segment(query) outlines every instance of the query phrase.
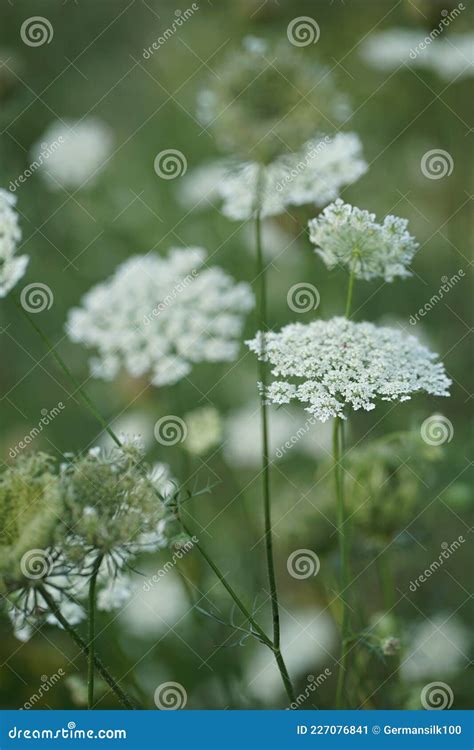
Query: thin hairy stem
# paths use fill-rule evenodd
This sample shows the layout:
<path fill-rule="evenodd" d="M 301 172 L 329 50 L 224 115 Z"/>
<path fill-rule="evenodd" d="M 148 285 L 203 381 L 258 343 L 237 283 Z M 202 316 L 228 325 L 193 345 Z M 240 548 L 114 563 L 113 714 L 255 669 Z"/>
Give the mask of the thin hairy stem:
<path fill-rule="evenodd" d="M 94 564 L 89 584 L 88 630 L 88 708 L 92 709 L 94 701 L 94 685 L 95 663 L 94 643 L 95 641 L 95 625 L 96 603 L 96 590 L 97 578 L 103 557 L 103 555 L 99 554 Z"/>
<path fill-rule="evenodd" d="M 86 642 L 62 614 L 56 602 L 44 586 L 41 585 L 37 587 L 42 597 L 46 602 L 51 612 L 76 644 L 83 652 L 87 659 L 90 650 Z M 136 707 L 128 696 L 117 683 L 99 657 L 94 654 L 94 660 L 96 668 L 99 673 L 115 694 L 125 708 L 134 710 Z"/>
<path fill-rule="evenodd" d="M 342 643 L 336 693 L 336 708 L 342 708 L 345 692 L 349 648 L 348 639 L 350 628 L 350 612 L 348 602 L 348 590 L 350 579 L 349 557 L 350 551 L 349 531 L 345 505 L 343 476 L 341 463 L 342 455 L 341 447 L 342 443 L 342 421 L 340 417 L 335 417 L 333 432 L 333 450 L 337 513 L 337 520 L 340 566 L 340 580 L 339 584 L 342 607 L 341 637 Z"/>

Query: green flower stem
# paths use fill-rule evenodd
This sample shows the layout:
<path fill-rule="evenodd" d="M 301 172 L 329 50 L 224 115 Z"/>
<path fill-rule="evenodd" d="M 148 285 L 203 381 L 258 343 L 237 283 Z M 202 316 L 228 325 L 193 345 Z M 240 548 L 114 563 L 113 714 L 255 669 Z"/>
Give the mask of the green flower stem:
<path fill-rule="evenodd" d="M 89 597 L 88 620 L 88 685 L 88 708 L 92 710 L 94 702 L 94 683 L 95 661 L 94 645 L 95 637 L 96 592 L 97 577 L 103 559 L 103 555 L 99 554 L 94 564 L 89 584 Z"/>
<path fill-rule="evenodd" d="M 286 692 L 291 703 L 295 702 L 295 695 L 287 669 L 281 654 L 280 650 L 275 648 L 273 642 L 266 634 L 258 623 L 254 618 L 247 607 L 225 577 L 225 576 L 203 547 L 198 541 L 193 544 L 215 574 L 234 602 L 251 626 L 258 639 L 272 651 L 279 669 Z M 189 536 L 194 536 L 180 514 L 179 520 L 184 532 Z"/>
<path fill-rule="evenodd" d="M 353 253 L 353 260 L 350 275 L 347 294 L 346 302 L 345 317 L 349 318 L 351 308 L 352 304 L 353 291 L 355 279 L 355 267 L 357 259 L 360 255 L 358 249 L 355 249 Z"/>
<path fill-rule="evenodd" d="M 90 649 L 85 641 L 75 629 L 62 614 L 56 602 L 44 586 L 40 585 L 37 588 L 42 597 L 46 602 L 51 612 L 76 644 L 83 652 L 88 658 Z M 135 710 L 136 706 L 115 680 L 98 656 L 94 655 L 94 660 L 96 668 L 99 673 L 115 694 L 125 708 Z"/>
<path fill-rule="evenodd" d="M 107 422 L 102 416 L 79 382 L 56 350 L 54 345 L 50 339 L 36 323 L 33 319 L 24 309 L 18 301 L 16 301 L 17 307 L 30 324 L 38 334 L 45 344 L 47 348 L 60 367 L 74 385 L 83 402 L 104 429 L 119 447 L 121 442 Z"/>
<path fill-rule="evenodd" d="M 348 590 L 350 579 L 349 557 L 350 551 L 348 522 L 346 516 L 346 511 L 344 493 L 344 486 L 341 463 L 342 453 L 341 449 L 342 443 L 342 421 L 340 417 L 336 417 L 334 422 L 333 435 L 333 447 L 334 469 L 337 509 L 337 518 L 340 564 L 340 595 L 342 602 L 342 615 L 341 632 L 342 640 L 341 653 L 336 692 L 336 709 L 342 708 L 344 699 L 349 648 L 348 638 L 350 630 L 350 612 L 348 602 Z"/>

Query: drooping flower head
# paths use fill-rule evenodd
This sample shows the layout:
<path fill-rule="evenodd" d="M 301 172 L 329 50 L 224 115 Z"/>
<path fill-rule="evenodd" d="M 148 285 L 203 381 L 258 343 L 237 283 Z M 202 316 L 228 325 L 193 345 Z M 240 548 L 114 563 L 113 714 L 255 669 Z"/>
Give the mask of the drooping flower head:
<path fill-rule="evenodd" d="M 264 395 L 270 403 L 283 404 L 296 400 L 304 404 L 306 410 L 323 422 L 332 417 L 346 418 L 349 409 L 374 410 L 377 401 L 404 401 L 410 399 L 412 395 L 421 392 L 439 396 L 448 396 L 450 381 L 436 355 L 420 344 L 416 338 L 392 328 L 376 326 L 368 322 L 354 323 L 340 316 L 328 321 L 316 321 L 309 324 L 289 324 L 278 332 L 260 333 L 247 344 L 253 352 L 270 363 L 272 374 L 277 378 L 268 387 Z"/>
<path fill-rule="evenodd" d="M 112 149 L 113 137 L 110 128 L 100 120 L 92 116 L 82 121 L 55 121 L 47 129 L 41 138 L 32 148 L 31 155 L 34 162 L 40 164 L 40 173 L 51 190 L 58 190 L 62 187 L 75 189 L 83 187 L 87 183 L 92 184 L 104 167 Z"/>
<path fill-rule="evenodd" d="M 153 254 L 133 257 L 120 266 L 110 280 L 96 286 L 84 296 L 82 307 L 70 311 L 67 329 L 71 339 L 98 350 L 98 357 L 90 362 L 94 375 L 111 380 L 122 367 L 132 376 L 137 377 L 149 373 L 152 384 L 159 385 L 175 383 L 188 374 L 195 363 L 232 361 L 237 355 L 244 314 L 253 308 L 254 300 L 249 284 L 236 282 L 219 267 L 204 267 L 206 253 L 202 248 L 172 249 L 166 259 Z"/>
<path fill-rule="evenodd" d="M 258 182 L 260 179 L 258 208 L 262 217 L 274 216 L 284 213 L 288 207 L 310 204 L 320 207 L 337 198 L 341 188 L 354 182 L 366 172 L 367 166 L 363 158 L 360 140 L 354 133 L 339 133 L 331 138 L 327 136 L 315 137 L 294 153 L 278 157 L 271 163 L 263 167 L 256 163 L 246 163 L 231 167 L 222 174 L 216 186 L 216 191 L 223 201 L 223 212 L 228 218 L 240 220 L 252 217 L 257 207 L 256 199 Z"/>
<path fill-rule="evenodd" d="M 263 163 L 268 163 L 281 153 L 298 148 L 317 132 L 334 131 L 349 114 L 347 98 L 336 90 L 329 70 L 304 56 L 304 52 L 285 42 L 274 45 L 261 39 L 246 37 L 240 49 L 231 51 L 221 62 L 218 73 L 199 95 L 198 115 L 205 126 L 212 129 L 220 145 L 235 154 Z"/>
<path fill-rule="evenodd" d="M 5 297 L 8 293 L 17 283 L 24 274 L 30 258 L 26 255 L 20 256 L 15 255 L 18 242 L 21 240 L 21 232 L 18 220 L 18 215 L 14 208 L 16 201 L 16 197 L 4 190 L 0 188 L 0 298 Z"/>
<path fill-rule="evenodd" d="M 377 223 L 375 214 L 349 205 L 338 199 L 332 204 L 326 207 L 319 217 L 309 221 L 310 239 L 317 247 L 316 252 L 330 269 L 339 264 L 345 265 L 349 271 L 353 271 L 356 278 L 367 280 L 379 277 L 390 283 L 396 277 L 406 277 L 411 275 L 407 268 L 411 261 L 418 247 L 418 243 L 407 231 L 407 220 L 391 215 L 386 216 L 383 223 Z"/>

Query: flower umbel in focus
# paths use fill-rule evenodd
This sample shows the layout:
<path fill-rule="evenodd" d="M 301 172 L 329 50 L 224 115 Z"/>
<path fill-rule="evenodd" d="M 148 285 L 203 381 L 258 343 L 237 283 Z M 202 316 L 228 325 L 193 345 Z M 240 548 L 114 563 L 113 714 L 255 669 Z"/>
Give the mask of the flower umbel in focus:
<path fill-rule="evenodd" d="M 198 116 L 204 126 L 212 128 L 221 147 L 245 159 L 250 158 L 260 163 L 267 164 L 284 151 L 297 149 L 317 132 L 335 131 L 350 111 L 346 96 L 338 92 L 328 69 L 313 60 L 309 61 L 300 52 L 286 42 L 274 45 L 262 39 L 246 36 L 241 49 L 231 51 L 221 62 L 218 73 L 200 94 L 198 102 Z"/>
<path fill-rule="evenodd" d="M 418 243 L 407 231 L 407 220 L 390 215 L 386 216 L 382 224 L 378 223 L 374 214 L 350 205 L 339 199 L 324 209 L 321 216 L 309 222 L 310 239 L 317 247 L 316 253 L 321 257 L 330 270 L 339 264 L 345 265 L 357 278 L 367 280 L 382 276 L 389 283 L 396 277 L 406 277 L 411 275 L 407 269 L 418 247 Z"/>
<path fill-rule="evenodd" d="M 104 122 L 92 117 L 79 122 L 69 121 L 65 122 L 55 121 L 47 129 L 39 141 L 32 147 L 31 156 L 34 161 L 39 161 L 41 173 L 50 190 L 57 190 L 62 187 L 75 189 L 83 187 L 86 183 L 93 184 L 97 176 L 103 168 L 112 150 L 113 138 L 110 128 Z M 41 157 L 46 147 L 48 154 L 47 159 L 43 162 Z"/>
<path fill-rule="evenodd" d="M 177 382 L 188 374 L 195 363 L 232 361 L 237 355 L 245 315 L 255 304 L 249 284 L 236 282 L 219 267 L 203 268 L 206 254 L 202 248 L 172 249 L 166 259 L 153 254 L 133 257 L 119 267 L 111 279 L 96 286 L 85 295 L 81 307 L 70 311 L 67 328 L 70 338 L 98 350 L 98 357 L 90 361 L 93 375 L 107 379 L 113 379 L 122 367 L 134 378 L 150 373 L 151 384 L 163 385 Z"/>
<path fill-rule="evenodd" d="M 30 258 L 26 255 L 20 256 L 15 255 L 17 244 L 21 239 L 21 232 L 18 220 L 18 215 L 14 207 L 16 203 L 16 198 L 5 190 L 0 189 L 0 298 L 5 297 L 8 293 L 17 283 L 24 274 Z"/>
<path fill-rule="evenodd" d="M 328 321 L 316 321 L 307 325 L 297 323 L 285 326 L 280 332 L 258 333 L 253 340 L 246 342 L 250 350 L 270 363 L 272 374 L 279 378 L 269 385 L 264 396 L 271 403 L 282 404 L 297 400 L 305 405 L 306 410 L 323 422 L 332 417 L 347 418 L 348 409 L 374 410 L 377 401 L 404 401 L 410 399 L 412 395 L 421 392 L 439 396 L 448 396 L 450 381 L 436 355 L 420 344 L 416 338 L 389 327 L 378 327 L 368 322 L 354 323 L 341 316 Z"/>

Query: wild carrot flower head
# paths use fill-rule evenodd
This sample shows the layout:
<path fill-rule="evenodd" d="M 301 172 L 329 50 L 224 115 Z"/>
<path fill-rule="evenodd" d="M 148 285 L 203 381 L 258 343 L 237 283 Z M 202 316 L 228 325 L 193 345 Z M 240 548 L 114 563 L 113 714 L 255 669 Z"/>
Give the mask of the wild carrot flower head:
<path fill-rule="evenodd" d="M 309 222 L 310 239 L 317 247 L 316 252 L 330 269 L 339 264 L 345 265 L 357 278 L 368 280 L 381 276 L 389 283 L 396 277 L 406 277 L 411 275 L 407 268 L 419 245 L 407 230 L 407 220 L 390 215 L 386 216 L 382 224 L 378 223 L 374 214 L 350 205 L 339 199 L 324 209 L 321 216 Z"/>
<path fill-rule="evenodd" d="M 33 146 L 31 155 L 33 160 L 40 163 L 40 173 L 51 190 L 58 190 L 62 187 L 76 189 L 82 187 L 87 183 L 92 184 L 102 170 L 112 149 L 113 141 L 112 133 L 107 125 L 97 118 L 91 117 L 79 122 L 69 121 L 65 122 L 55 121 L 50 125 L 42 136 L 40 141 Z"/>
<path fill-rule="evenodd" d="M 222 60 L 218 73 L 200 94 L 198 104 L 198 115 L 205 126 L 212 128 L 221 146 L 235 153 L 262 163 L 269 163 L 280 153 L 297 148 L 316 132 L 334 131 L 349 112 L 347 98 L 335 89 L 331 73 L 316 62 L 305 59 L 304 54 L 287 42 L 273 45 L 263 40 L 247 37 L 240 49 L 233 51 Z"/>
<path fill-rule="evenodd" d="M 323 422 L 334 416 L 346 418 L 349 409 L 373 410 L 378 400 L 401 401 L 410 399 L 411 395 L 422 391 L 432 395 L 447 396 L 450 381 L 436 355 L 420 344 L 416 338 L 392 328 L 376 326 L 368 322 L 354 323 L 341 316 L 328 321 L 318 321 L 308 324 L 289 324 L 277 333 L 260 333 L 246 344 L 258 357 L 270 362 L 272 374 L 277 378 L 268 387 L 264 395 L 270 403 L 283 404 L 296 400 L 304 404 L 307 411 Z"/>
<path fill-rule="evenodd" d="M 0 592 L 11 591 L 27 587 L 44 578 L 50 573 L 50 562 L 47 550 L 53 543 L 56 530 L 62 516 L 62 502 L 58 478 L 54 475 L 53 460 L 45 454 L 39 453 L 29 456 L 20 456 L 12 467 L 6 468 L 0 476 Z"/>
<path fill-rule="evenodd" d="M 223 213 L 230 218 L 239 220 L 249 218 L 255 213 L 258 193 L 258 208 L 263 217 L 276 215 L 284 213 L 288 207 L 312 204 L 320 207 L 337 198 L 342 187 L 352 183 L 365 173 L 367 166 L 363 158 L 360 140 L 355 133 L 339 133 L 333 137 L 325 136 L 314 137 L 296 152 L 278 157 L 271 163 L 263 167 L 256 163 L 245 163 L 229 168 L 221 176 L 216 187 L 216 191 L 223 201 Z"/>
<path fill-rule="evenodd" d="M 206 252 L 200 248 L 172 249 L 166 259 L 153 254 L 133 257 L 120 266 L 111 279 L 96 286 L 84 296 L 82 307 L 70 311 L 67 328 L 70 338 L 97 350 L 98 357 L 90 361 L 93 375 L 111 380 L 122 367 L 132 376 L 138 377 L 148 373 L 152 384 L 161 385 L 177 382 L 189 373 L 194 363 L 231 361 L 237 356 L 244 315 L 253 307 L 254 297 L 248 284 L 235 282 L 226 272 L 217 267 L 204 267 Z"/>
<path fill-rule="evenodd" d="M 4 190 L 0 188 L 0 298 L 5 297 L 8 293 L 17 283 L 24 274 L 30 258 L 26 255 L 20 256 L 15 255 L 17 244 L 21 238 L 21 232 L 18 220 L 18 215 L 14 207 L 16 203 L 16 197 Z"/>
<path fill-rule="evenodd" d="M 142 469 L 143 454 L 137 445 L 126 444 L 108 451 L 97 448 L 92 449 L 87 455 L 75 458 L 63 466 L 62 485 L 65 506 L 63 532 L 66 541 L 67 555 L 73 561 L 81 562 L 88 556 L 92 557 L 97 553 L 108 557 L 119 568 L 128 557 L 143 547 L 156 549 L 166 544 L 159 524 L 165 519 L 165 508 L 155 486 Z"/>

